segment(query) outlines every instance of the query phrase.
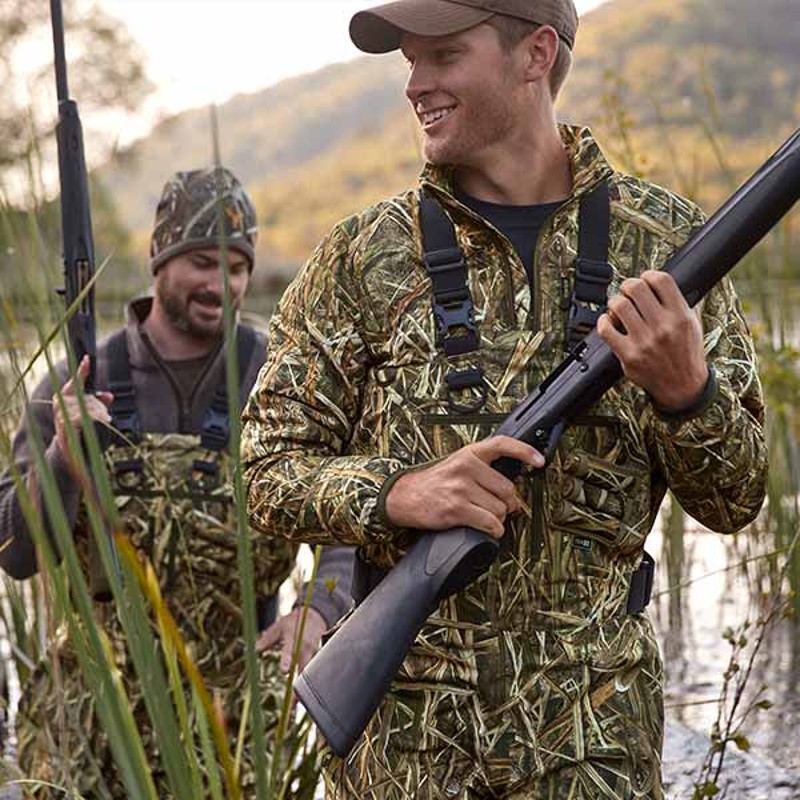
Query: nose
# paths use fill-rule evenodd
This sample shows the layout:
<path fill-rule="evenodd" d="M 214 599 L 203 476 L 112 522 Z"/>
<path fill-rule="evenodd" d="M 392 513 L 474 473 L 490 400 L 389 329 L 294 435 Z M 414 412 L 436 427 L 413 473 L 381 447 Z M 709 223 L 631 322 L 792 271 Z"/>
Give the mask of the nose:
<path fill-rule="evenodd" d="M 432 92 L 434 89 L 432 70 L 427 69 L 421 59 L 416 61 L 411 67 L 405 89 L 405 94 L 413 107 L 426 95 Z"/>
<path fill-rule="evenodd" d="M 224 284 L 222 268 L 218 267 L 213 269 L 207 270 L 204 276 L 204 287 L 207 291 L 212 292 L 221 297 L 223 292 L 223 288 Z"/>

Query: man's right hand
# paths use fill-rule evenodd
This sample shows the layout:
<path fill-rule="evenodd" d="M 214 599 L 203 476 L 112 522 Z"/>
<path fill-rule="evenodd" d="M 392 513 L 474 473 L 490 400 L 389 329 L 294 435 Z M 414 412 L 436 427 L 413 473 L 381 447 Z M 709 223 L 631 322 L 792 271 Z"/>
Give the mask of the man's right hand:
<path fill-rule="evenodd" d="M 513 483 L 489 465 L 503 456 L 537 468 L 544 467 L 544 457 L 530 445 L 507 436 L 497 436 L 463 447 L 442 461 L 427 468 L 412 471 L 399 477 L 386 496 L 385 507 L 388 520 L 396 526 L 433 531 L 466 526 L 485 532 L 497 539 L 503 536 L 505 517 L 521 508 L 521 503 Z"/>
<path fill-rule="evenodd" d="M 82 416 L 74 382 L 72 378 L 64 384 L 61 391 L 64 409 L 56 394 L 52 399 L 56 442 L 61 453 L 66 459 L 69 455 L 69 449 L 67 437 L 68 427 L 72 427 L 79 433 L 82 429 Z M 110 424 L 111 420 L 109 408 L 113 400 L 113 394 L 104 390 L 93 395 L 85 395 L 85 403 L 88 416 L 94 421 L 103 424 Z M 89 373 L 90 365 L 88 356 L 84 356 L 77 370 L 77 378 L 82 386 Z"/>

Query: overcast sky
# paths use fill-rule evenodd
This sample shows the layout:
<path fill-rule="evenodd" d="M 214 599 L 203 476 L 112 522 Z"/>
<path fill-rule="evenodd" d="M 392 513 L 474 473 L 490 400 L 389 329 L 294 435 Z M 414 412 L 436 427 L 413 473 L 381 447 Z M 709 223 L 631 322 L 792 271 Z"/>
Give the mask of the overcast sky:
<path fill-rule="evenodd" d="M 145 50 L 148 71 L 157 88 L 142 115 L 141 123 L 145 130 L 159 115 L 215 102 L 222 103 L 238 92 L 252 92 L 290 76 L 314 70 L 330 63 L 347 60 L 360 55 L 350 41 L 347 31 L 350 18 L 355 11 L 376 5 L 376 1 L 362 0 L 99 0 L 100 5 L 124 22 Z M 599 4 L 603 0 L 576 0 L 581 13 Z M 129 138 L 135 133 L 130 127 L 123 138 Z"/>

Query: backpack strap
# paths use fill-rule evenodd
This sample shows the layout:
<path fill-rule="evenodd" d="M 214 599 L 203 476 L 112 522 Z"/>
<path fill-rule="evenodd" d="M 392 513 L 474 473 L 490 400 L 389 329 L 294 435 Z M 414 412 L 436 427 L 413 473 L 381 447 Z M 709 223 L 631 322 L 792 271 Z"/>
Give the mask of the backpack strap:
<path fill-rule="evenodd" d="M 437 343 L 448 359 L 478 350 L 480 343 L 475 317 L 474 306 L 469 287 L 467 265 L 463 252 L 458 244 L 453 223 L 438 202 L 421 190 L 419 194 L 420 219 L 424 254 L 424 265 L 431 282 L 433 297 L 433 309 L 436 326 Z M 449 408 L 454 413 L 468 413 L 477 411 L 484 405 L 486 398 L 486 386 L 483 373 L 478 367 L 449 372 L 446 379 Z M 475 403 L 465 405 L 457 403 L 452 394 L 465 389 L 478 389 L 479 396 Z"/>
<path fill-rule="evenodd" d="M 610 230 L 610 204 L 608 183 L 604 180 L 593 190 L 581 198 L 579 212 L 579 239 L 573 289 L 569 305 L 566 336 L 566 349 L 571 352 L 595 326 L 600 315 L 605 312 L 607 305 L 607 292 L 613 276 L 613 271 L 608 261 Z"/>

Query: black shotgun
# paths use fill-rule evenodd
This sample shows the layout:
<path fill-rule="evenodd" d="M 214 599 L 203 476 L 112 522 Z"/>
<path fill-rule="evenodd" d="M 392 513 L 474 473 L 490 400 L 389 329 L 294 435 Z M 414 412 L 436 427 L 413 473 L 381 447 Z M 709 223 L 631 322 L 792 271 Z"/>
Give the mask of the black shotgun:
<path fill-rule="evenodd" d="M 67 322 L 69 339 L 77 364 L 86 355 L 90 357 L 91 371 L 85 385 L 86 392 L 93 392 L 96 348 L 94 293 L 91 283 L 95 270 L 95 261 L 89 198 L 88 181 L 85 159 L 82 129 L 76 102 L 69 98 L 65 53 L 63 18 L 61 0 L 50 0 L 54 47 L 55 69 L 59 116 L 56 131 L 58 154 L 65 286 L 63 292 L 66 308 L 70 309 L 81 295 L 83 299 Z"/>
<path fill-rule="evenodd" d="M 72 312 L 67 322 L 69 344 L 77 366 L 86 355 L 90 363 L 89 375 L 84 383 L 84 391 L 88 394 L 95 390 L 96 346 L 96 327 L 93 280 L 95 273 L 95 260 L 88 181 L 81 122 L 76 101 L 69 98 L 65 50 L 63 17 L 61 0 L 50 0 L 58 110 L 56 133 L 58 154 L 64 271 L 64 288 L 59 292 L 63 294 L 66 310 Z M 105 601 L 111 600 L 111 591 L 96 544 L 92 541 L 90 548 L 90 590 L 95 600 Z M 115 545 L 109 531 L 108 539 L 115 568 L 119 573 L 119 564 Z M 101 429 L 98 433 L 101 443 L 108 440 Z"/>
<path fill-rule="evenodd" d="M 348 754 L 380 704 L 422 625 L 441 600 L 463 588 L 487 570 L 498 554 L 499 544 L 485 533 L 464 527 L 435 533 L 422 533 L 416 543 L 366 598 L 294 682 L 295 691 L 333 751 L 342 758 Z M 689 305 L 693 306 L 767 234 L 800 198 L 800 133 L 798 129 L 667 263 L 663 269 L 673 276 Z M 621 365 L 594 331 L 505 420 L 494 435 L 504 435 L 528 442 L 547 455 L 556 445 L 566 425 L 595 402 L 622 377 Z M 511 479 L 520 473 L 520 462 L 502 458 L 492 466 Z"/>

